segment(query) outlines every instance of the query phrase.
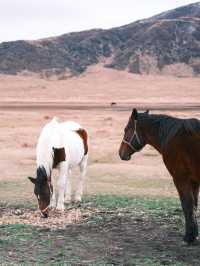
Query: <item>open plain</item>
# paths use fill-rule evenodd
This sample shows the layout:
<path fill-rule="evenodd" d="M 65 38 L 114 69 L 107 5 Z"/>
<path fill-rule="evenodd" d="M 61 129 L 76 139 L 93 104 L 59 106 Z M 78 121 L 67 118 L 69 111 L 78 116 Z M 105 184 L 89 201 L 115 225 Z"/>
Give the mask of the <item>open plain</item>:
<path fill-rule="evenodd" d="M 88 68 L 87 72 L 77 77 L 57 80 L 55 76 L 50 79 L 42 79 L 35 75 L 23 76 L 0 76 L 0 142 L 1 146 L 0 159 L 0 264 L 11 265 L 17 264 L 32 265 L 135 265 L 199 265 L 200 255 L 198 246 L 188 247 L 181 241 L 184 230 L 183 216 L 176 191 L 171 177 L 165 168 L 160 155 L 152 147 L 147 146 L 139 153 L 134 155 L 130 162 L 124 162 L 119 159 L 118 150 L 126 123 L 133 107 L 143 110 L 148 109 L 153 113 L 163 113 L 180 117 L 195 117 L 200 119 L 200 78 L 181 78 L 166 76 L 158 76 L 136 75 L 104 68 L 100 65 Z M 56 115 L 61 121 L 70 120 L 76 121 L 89 131 L 89 162 L 87 176 L 85 181 L 84 200 L 81 206 L 66 206 L 65 213 L 52 213 L 48 219 L 42 219 L 37 212 L 37 204 L 33 192 L 33 188 L 26 176 L 35 176 L 35 150 L 38 137 L 43 126 Z M 75 184 L 76 175 L 72 175 Z"/>

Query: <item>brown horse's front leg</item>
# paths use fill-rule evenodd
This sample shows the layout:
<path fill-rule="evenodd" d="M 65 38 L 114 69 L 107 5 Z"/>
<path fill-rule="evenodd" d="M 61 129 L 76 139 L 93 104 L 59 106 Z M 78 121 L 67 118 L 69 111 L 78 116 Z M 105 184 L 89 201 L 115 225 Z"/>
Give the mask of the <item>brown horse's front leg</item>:
<path fill-rule="evenodd" d="M 198 226 L 196 216 L 196 206 L 195 206 L 197 203 L 193 193 L 192 185 L 188 183 L 189 184 L 182 184 L 183 181 L 179 183 L 177 182 L 175 182 L 175 184 L 179 193 L 180 198 L 185 218 L 185 232 L 184 241 L 188 243 L 188 244 L 194 242 L 196 239 L 198 235 Z"/>

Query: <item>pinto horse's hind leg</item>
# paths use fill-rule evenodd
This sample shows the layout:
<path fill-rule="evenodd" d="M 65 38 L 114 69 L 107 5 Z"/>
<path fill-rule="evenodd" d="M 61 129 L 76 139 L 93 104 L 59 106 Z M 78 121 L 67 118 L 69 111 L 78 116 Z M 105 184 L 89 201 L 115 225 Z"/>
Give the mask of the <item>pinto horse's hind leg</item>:
<path fill-rule="evenodd" d="M 87 162 L 88 157 L 89 156 L 85 155 L 82 160 L 80 164 L 79 165 L 80 170 L 80 174 L 78 182 L 77 189 L 75 193 L 75 196 L 74 201 L 77 202 L 81 202 L 82 198 L 83 191 L 84 179 L 84 178 L 86 174 Z"/>
<path fill-rule="evenodd" d="M 71 171 L 69 168 L 68 173 L 68 175 L 66 179 L 65 194 L 65 200 L 64 200 L 66 204 L 69 204 L 71 201 L 71 183 L 70 179 Z"/>
<path fill-rule="evenodd" d="M 190 181 L 183 183 L 183 179 L 179 182 L 175 181 L 175 184 L 178 191 L 185 218 L 185 232 L 184 241 L 188 243 L 191 243 L 195 241 L 197 236 L 198 236 L 198 226 L 196 217 L 196 213 L 197 199 L 196 189 L 194 190 L 195 192 L 195 196 L 193 190 L 193 186 Z"/>

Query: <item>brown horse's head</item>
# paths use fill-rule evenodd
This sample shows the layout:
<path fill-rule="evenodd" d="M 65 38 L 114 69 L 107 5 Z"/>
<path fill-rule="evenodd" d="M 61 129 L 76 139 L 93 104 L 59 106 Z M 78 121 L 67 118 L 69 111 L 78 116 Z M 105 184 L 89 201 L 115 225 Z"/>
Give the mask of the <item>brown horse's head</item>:
<path fill-rule="evenodd" d="M 39 167 L 37 170 L 37 177 L 35 178 L 32 177 L 28 177 L 33 184 L 35 185 L 34 190 L 34 194 L 36 195 L 38 202 L 38 206 L 43 216 L 43 217 L 47 218 L 48 216 L 49 207 L 50 203 L 51 195 L 53 191 L 53 188 L 49 180 L 48 179 L 46 171 L 44 167 Z"/>
<path fill-rule="evenodd" d="M 138 113 L 136 109 L 133 109 L 131 116 L 129 119 L 128 123 L 125 128 L 124 132 L 124 136 L 120 146 L 119 153 L 120 158 L 123 160 L 130 160 L 132 154 L 133 154 L 136 152 L 141 150 L 145 145 L 146 144 L 144 140 L 141 135 L 138 124 Z"/>

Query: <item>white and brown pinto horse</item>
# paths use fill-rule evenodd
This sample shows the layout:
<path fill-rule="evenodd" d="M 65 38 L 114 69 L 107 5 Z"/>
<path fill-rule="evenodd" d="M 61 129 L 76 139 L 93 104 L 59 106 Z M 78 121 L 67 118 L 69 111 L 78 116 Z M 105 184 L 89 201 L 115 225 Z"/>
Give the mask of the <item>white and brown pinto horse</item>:
<path fill-rule="evenodd" d="M 88 155 L 88 141 L 87 132 L 78 124 L 71 121 L 59 123 L 55 117 L 43 128 L 38 141 L 37 148 L 37 169 L 36 178 L 30 177 L 31 182 L 35 184 L 34 192 L 38 201 L 39 208 L 44 217 L 48 217 L 49 207 L 53 207 L 59 210 L 64 210 L 64 201 L 69 203 L 71 200 L 71 189 L 69 176 L 72 168 L 78 166 L 80 169 L 80 175 L 77 188 L 74 199 L 75 202 L 80 202 L 82 197 L 84 178 L 86 171 Z M 57 180 L 57 189 L 53 189 L 52 180 L 52 171 L 55 167 L 60 171 Z"/>

